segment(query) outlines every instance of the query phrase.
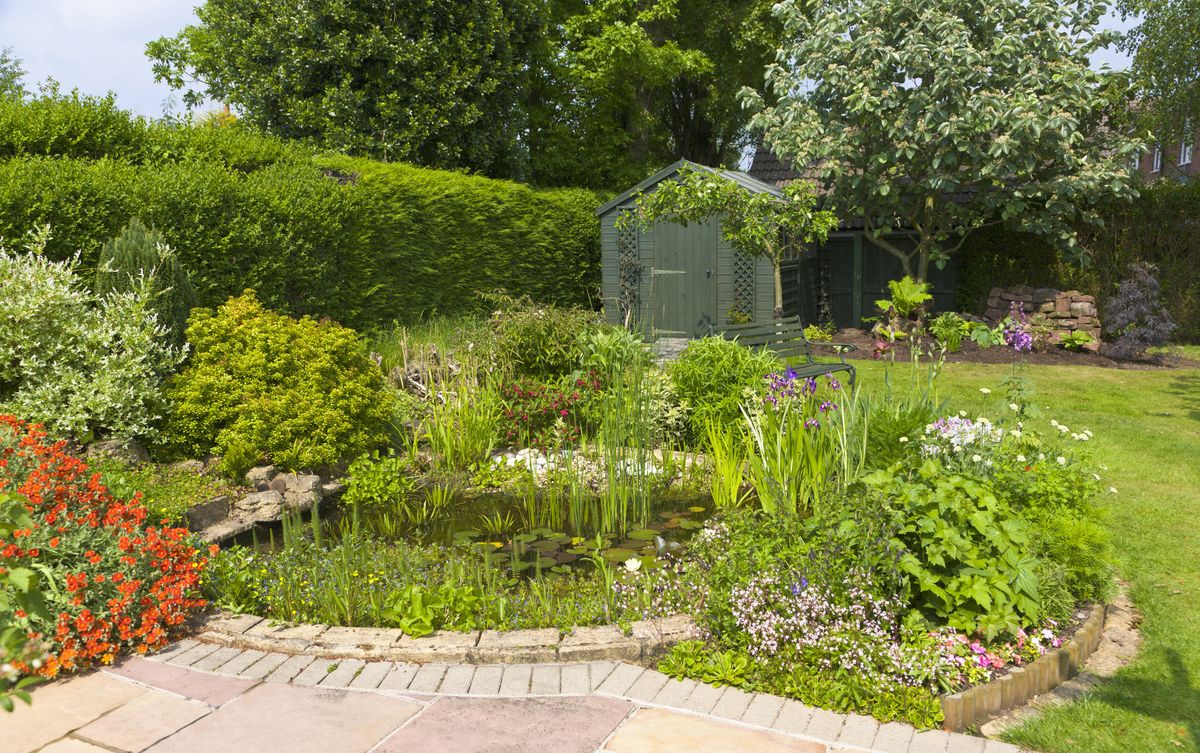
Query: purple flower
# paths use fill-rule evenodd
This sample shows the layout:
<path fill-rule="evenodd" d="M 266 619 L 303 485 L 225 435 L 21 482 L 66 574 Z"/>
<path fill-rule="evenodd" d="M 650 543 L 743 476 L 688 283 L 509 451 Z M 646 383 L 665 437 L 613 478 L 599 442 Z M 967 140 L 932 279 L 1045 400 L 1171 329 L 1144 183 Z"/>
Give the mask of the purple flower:
<path fill-rule="evenodd" d="M 810 418 L 805 421 L 805 427 L 809 429 L 815 429 L 820 426 L 819 421 L 815 418 Z"/>

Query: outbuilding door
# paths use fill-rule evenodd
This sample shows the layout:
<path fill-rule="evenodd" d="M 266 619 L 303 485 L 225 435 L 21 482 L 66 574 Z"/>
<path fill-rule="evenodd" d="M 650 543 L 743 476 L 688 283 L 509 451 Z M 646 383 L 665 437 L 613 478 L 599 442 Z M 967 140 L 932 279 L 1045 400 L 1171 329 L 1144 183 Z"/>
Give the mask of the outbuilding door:
<path fill-rule="evenodd" d="M 717 243 L 719 230 L 714 220 L 701 223 L 690 223 L 686 226 L 673 223 L 658 223 L 654 229 L 655 264 L 652 271 L 654 288 L 653 293 L 655 318 L 654 325 L 660 335 L 672 337 L 698 337 L 710 334 L 717 321 Z"/>

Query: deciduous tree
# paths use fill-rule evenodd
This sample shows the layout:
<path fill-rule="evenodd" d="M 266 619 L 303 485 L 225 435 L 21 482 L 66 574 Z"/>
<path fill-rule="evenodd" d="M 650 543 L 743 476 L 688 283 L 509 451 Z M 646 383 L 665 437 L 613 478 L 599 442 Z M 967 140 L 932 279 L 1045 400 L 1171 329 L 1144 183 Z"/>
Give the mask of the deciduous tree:
<path fill-rule="evenodd" d="M 813 176 L 828 193 L 829 207 L 842 216 L 862 216 L 869 238 L 899 259 L 905 272 L 924 280 L 930 261 L 941 266 L 973 230 L 998 222 L 1041 234 L 1077 258 L 1084 254 L 1075 237 L 1079 220 L 1098 221 L 1093 208 L 1102 198 L 1134 196 L 1128 164 L 1141 147 L 1136 138 L 1106 123 L 1108 73 L 1091 69 L 1088 56 L 1116 38 L 1097 26 L 1107 7 L 1101 0 L 854 0 L 816 5 L 786 0 L 775 7 L 785 26 L 785 42 L 768 71 L 765 92 L 744 91 L 745 102 L 756 112 L 753 123 L 773 150 Z M 911 244 L 897 240 L 897 234 L 910 237 Z"/>

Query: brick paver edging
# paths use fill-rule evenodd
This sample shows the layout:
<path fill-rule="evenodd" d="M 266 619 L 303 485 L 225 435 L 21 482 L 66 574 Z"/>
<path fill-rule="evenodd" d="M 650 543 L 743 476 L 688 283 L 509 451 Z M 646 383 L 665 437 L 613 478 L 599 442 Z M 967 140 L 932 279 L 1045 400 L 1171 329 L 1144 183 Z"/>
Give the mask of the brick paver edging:
<path fill-rule="evenodd" d="M 205 615 L 196 622 L 198 642 L 248 650 L 294 655 L 302 654 L 321 658 L 403 662 L 414 664 L 442 663 L 457 664 L 507 664 L 598 661 L 637 661 L 662 655 L 672 644 L 697 637 L 699 629 L 688 615 L 634 622 L 628 635 L 615 625 L 576 628 L 565 636 L 554 628 L 505 631 L 488 630 L 464 632 L 440 631 L 426 637 L 413 638 L 396 629 L 366 628 L 273 622 L 253 615 L 235 615 L 219 612 Z"/>
<path fill-rule="evenodd" d="M 1105 607 L 1097 604 L 1073 637 L 1056 650 L 1048 652 L 1029 665 L 1010 669 L 1008 673 L 990 682 L 953 694 L 944 694 L 939 698 L 945 719 L 944 729 L 960 731 L 983 723 L 1009 710 L 1027 704 L 1033 697 L 1047 692 L 1076 676 L 1080 668 L 1100 643 L 1105 623 Z"/>
<path fill-rule="evenodd" d="M 146 658 L 133 657 L 104 672 L 193 698 L 192 685 L 210 686 L 193 680 L 198 674 L 223 676 L 244 688 L 262 682 L 400 696 L 422 703 L 444 696 L 507 698 L 598 695 L 627 700 L 639 707 L 657 707 L 826 744 L 830 750 L 851 753 L 1021 753 L 1014 745 L 943 730 L 918 730 L 904 723 L 881 723 L 869 717 L 814 708 L 792 699 L 671 678 L 660 672 L 625 662 L 607 661 L 505 664 L 408 663 L 351 658 L 333 659 L 307 654 L 289 654 L 205 643 L 190 637 Z"/>

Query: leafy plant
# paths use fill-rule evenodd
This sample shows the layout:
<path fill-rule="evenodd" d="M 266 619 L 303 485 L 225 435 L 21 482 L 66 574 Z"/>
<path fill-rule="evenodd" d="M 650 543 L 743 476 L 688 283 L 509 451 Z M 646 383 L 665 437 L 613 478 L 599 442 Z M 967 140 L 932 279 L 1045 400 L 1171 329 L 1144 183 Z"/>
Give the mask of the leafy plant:
<path fill-rule="evenodd" d="M 744 490 L 748 455 L 744 440 L 736 426 L 726 426 L 710 420 L 706 434 L 707 440 L 707 448 L 712 468 L 712 486 L 711 491 L 715 507 L 719 510 L 732 510 L 742 506 L 750 494 L 750 490 Z"/>
<path fill-rule="evenodd" d="M 14 711 L 14 698 L 28 705 L 33 703 L 27 689 L 42 679 L 32 675 L 22 676 L 19 665 L 39 669 L 45 658 L 39 642 L 29 636 L 26 621 L 31 617 L 48 623 L 52 618 L 42 592 L 45 587 L 41 575 L 36 569 L 20 565 L 8 557 L 0 556 L 0 655 L 4 660 L 4 666 L 0 671 L 0 707 L 6 712 Z M 17 530 L 33 529 L 34 522 L 25 507 L 25 499 L 0 490 L 0 540 L 6 540 Z"/>
<path fill-rule="evenodd" d="M 421 585 L 413 584 L 401 591 L 383 612 L 383 618 L 414 638 L 428 635 L 439 629 L 471 630 L 475 627 L 474 611 L 480 599 L 479 595 L 470 587 L 458 587 L 451 584 L 443 584 L 435 589 L 429 589 Z"/>
<path fill-rule="evenodd" d="M 600 327 L 597 313 L 580 308 L 563 308 L 537 304 L 527 297 L 516 298 L 500 295 L 489 295 L 484 299 L 499 305 L 490 321 L 495 339 L 495 346 L 502 361 L 515 375 L 546 380 L 563 377 L 578 369 L 584 352 L 584 343 L 595 346 L 588 333 Z"/>
<path fill-rule="evenodd" d="M 810 342 L 828 342 L 832 341 L 833 334 L 831 327 L 811 324 L 804 327 L 804 338 Z"/>
<path fill-rule="evenodd" d="M 357 457 L 385 443 L 388 423 L 394 414 L 393 397 L 377 367 L 367 357 L 355 332 L 334 323 L 292 318 L 264 309 L 251 290 L 216 309 L 195 309 L 187 333 L 195 352 L 187 368 L 172 380 L 167 394 L 175 406 L 165 425 L 163 443 L 170 452 L 194 457 L 214 453 L 222 456 L 221 470 L 236 477 L 264 458 L 292 470 L 333 466 L 343 459 Z"/>
<path fill-rule="evenodd" d="M 1093 338 L 1088 333 L 1081 330 L 1073 330 L 1061 336 L 1060 343 L 1064 349 L 1072 351 L 1082 351 L 1085 346 L 1093 342 Z"/>
<path fill-rule="evenodd" d="M 66 262 L 53 262 L 43 254 L 50 229 L 30 235 L 23 254 L 0 247 L 0 334 L 0 412 L 11 412 L 39 422 L 56 435 L 86 442 L 99 435 L 154 437 L 165 408 L 164 379 L 181 362 L 184 352 L 165 341 L 166 332 L 156 317 L 154 295 L 147 278 L 131 282 L 132 289 L 98 298 L 87 290 L 78 274 L 78 256 Z"/>
<path fill-rule="evenodd" d="M 874 303 L 886 316 L 893 317 L 905 322 L 919 316 L 923 309 L 924 304 L 934 298 L 929 292 L 929 286 L 927 282 L 915 280 L 910 275 L 906 275 L 899 280 L 892 280 L 887 283 L 891 297 L 878 300 Z"/>
<path fill-rule="evenodd" d="M 353 507 L 380 508 L 405 503 L 415 488 L 415 481 L 410 474 L 410 460 L 404 456 L 398 456 L 393 450 L 381 456 L 378 450 L 361 456 L 349 466 L 347 488 L 343 496 L 343 502 Z"/>
<path fill-rule="evenodd" d="M 1162 302 L 1156 267 L 1145 262 L 1135 262 L 1129 266 L 1127 278 L 1121 282 L 1115 295 L 1108 300 L 1104 310 L 1105 327 L 1112 337 L 1106 352 L 1113 357 L 1122 360 L 1135 360 L 1143 358 L 1149 348 L 1168 344 L 1176 326 L 1174 320 Z"/>
<path fill-rule="evenodd" d="M 756 351 L 720 337 L 707 337 L 691 341 L 678 359 L 668 365 L 668 372 L 675 386 L 675 391 L 688 414 L 689 438 L 698 442 L 704 435 L 711 420 L 730 426 L 740 420 L 740 406 L 748 393 L 759 393 L 763 389 L 765 376 L 779 368 L 778 358 L 766 351 Z"/>
<path fill-rule="evenodd" d="M 162 233 L 147 227 L 136 217 L 131 219 L 121 233 L 102 247 L 96 273 L 95 291 L 102 297 L 118 292 L 134 292 L 143 286 L 147 288 L 157 320 L 167 331 L 168 339 L 176 345 L 183 345 L 188 316 L 194 303 L 194 293 L 187 273 Z"/>
<path fill-rule="evenodd" d="M 952 354 L 960 349 L 963 339 L 970 334 L 972 329 L 970 324 L 954 312 L 944 312 L 930 322 L 929 327 L 930 332 L 939 344 Z"/>
<path fill-rule="evenodd" d="M 529 379 L 519 379 L 500 387 L 500 394 L 503 404 L 501 423 L 502 436 L 509 444 L 525 448 L 531 447 L 545 450 L 576 444 L 581 436 L 581 403 L 598 394 L 602 385 L 593 373 L 589 373 L 567 381 L 563 386 Z"/>
<path fill-rule="evenodd" d="M 1015 636 L 1022 626 L 1037 624 L 1042 617 L 1037 574 L 1038 563 L 1031 550 L 1030 533 L 1024 520 L 981 481 L 946 472 L 939 462 L 927 459 L 910 479 L 894 471 L 877 471 L 864 478 L 866 485 L 882 495 L 901 519 L 898 538 L 906 550 L 899 565 L 910 578 L 915 606 L 944 623 L 967 632 L 979 631 L 990 638 L 1006 633 Z"/>

